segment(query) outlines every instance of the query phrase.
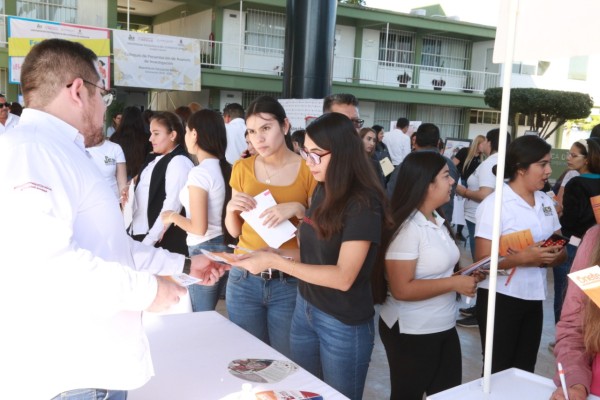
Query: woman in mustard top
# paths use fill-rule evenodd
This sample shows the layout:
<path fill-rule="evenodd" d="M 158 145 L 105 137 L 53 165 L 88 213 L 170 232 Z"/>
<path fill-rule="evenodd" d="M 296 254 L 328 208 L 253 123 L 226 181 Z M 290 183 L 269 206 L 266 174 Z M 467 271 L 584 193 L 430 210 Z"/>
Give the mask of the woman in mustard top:
<path fill-rule="evenodd" d="M 260 215 L 265 225 L 273 227 L 288 219 L 295 225 L 303 218 L 316 182 L 302 158 L 286 147 L 285 136 L 289 133 L 290 125 L 282 105 L 270 97 L 264 96 L 252 101 L 247 110 L 246 122 L 248 137 L 258 154 L 238 161 L 234 164 L 231 177 L 232 197 L 228 204 L 225 221 L 227 229 L 233 237 L 238 237 L 240 248 L 255 250 L 268 247 L 264 240 L 241 218 L 240 212 L 252 210 L 256 205 L 255 196 L 268 189 L 278 204 L 266 210 Z M 277 270 L 273 269 L 254 275 L 242 268 L 232 267 L 227 287 L 226 305 L 230 320 L 285 355 L 290 356 L 290 346 L 289 342 L 291 322 L 297 294 L 297 279 Z M 293 238 L 282 245 L 281 249 L 298 249 L 297 239 Z"/>

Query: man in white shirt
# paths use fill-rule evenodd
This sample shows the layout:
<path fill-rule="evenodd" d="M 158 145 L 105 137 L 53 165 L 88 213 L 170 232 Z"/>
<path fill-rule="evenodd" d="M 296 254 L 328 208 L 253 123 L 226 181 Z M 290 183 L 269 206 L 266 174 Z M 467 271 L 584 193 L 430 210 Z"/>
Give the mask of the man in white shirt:
<path fill-rule="evenodd" d="M 0 94 L 0 134 L 4 133 L 18 124 L 20 118 L 17 115 L 10 113 L 10 103 L 7 102 L 6 97 L 2 94 Z"/>
<path fill-rule="evenodd" d="M 244 119 L 245 115 L 243 107 L 238 103 L 231 103 L 226 105 L 223 111 L 223 116 L 226 126 L 227 142 L 227 146 L 225 155 L 228 162 L 232 164 L 239 159 L 247 147 L 245 137 L 246 127 Z"/>
<path fill-rule="evenodd" d="M 359 117 L 359 103 L 356 97 L 351 94 L 341 93 L 343 94 L 334 94 L 324 98 L 323 107 L 323 113 L 337 112 L 346 115 L 352 122 L 357 132 L 364 126 L 364 120 Z"/>
<path fill-rule="evenodd" d="M 398 166 L 411 151 L 411 142 L 410 138 L 406 133 L 409 128 L 409 120 L 405 118 L 398 118 L 396 125 L 396 129 L 386 133 L 383 139 L 383 143 L 387 145 L 390 155 L 393 166 Z"/>
<path fill-rule="evenodd" d="M 202 256 L 191 259 L 143 245 L 128 237 L 123 227 L 122 216 L 112 191 L 84 149 L 102 141 L 104 114 L 114 95 L 103 88 L 94 53 L 80 44 L 60 39 L 48 39 L 34 46 L 22 65 L 22 90 L 27 106 L 18 126 L 0 137 L 0 206 L 5 212 L 0 238 L 0 263 L 3 267 L 3 277 L 0 281 L 0 312 L 3 318 L 2 339 L 0 343 L 0 371 L 10 371 L 10 379 L 4 379 L 0 387 L 0 399 L 49 399 L 99 398 L 124 399 L 127 391 L 143 385 L 154 374 L 148 346 L 141 321 L 142 311 L 161 311 L 178 302 L 185 290 L 167 277 L 185 270 L 211 285 L 223 271 Z"/>

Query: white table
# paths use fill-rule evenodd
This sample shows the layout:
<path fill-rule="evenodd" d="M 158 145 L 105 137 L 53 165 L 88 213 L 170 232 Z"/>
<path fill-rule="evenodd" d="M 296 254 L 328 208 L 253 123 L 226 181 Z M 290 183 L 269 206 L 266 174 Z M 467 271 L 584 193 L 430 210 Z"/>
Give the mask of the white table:
<path fill-rule="evenodd" d="M 550 379 L 515 368 L 511 368 L 491 375 L 490 394 L 488 395 L 483 393 L 482 378 L 461 385 L 427 397 L 428 400 L 513 400 L 521 399 L 544 400 L 548 400 L 556 388 L 554 382 Z M 590 395 L 587 400 L 600 400 L 597 396 Z"/>
<path fill-rule="evenodd" d="M 228 365 L 233 359 L 258 358 L 288 360 L 283 355 L 237 326 L 215 311 L 169 315 L 144 315 L 144 322 L 151 349 L 155 372 L 155 376 L 143 387 L 129 392 L 128 400 L 168 400 L 172 399 L 217 400 L 240 391 L 246 381 L 235 377 L 228 372 Z M 282 390 L 300 390 L 318 393 L 328 400 L 347 398 L 303 369 L 299 369 L 278 383 L 268 384 L 252 383 L 254 392 L 277 389 Z"/>

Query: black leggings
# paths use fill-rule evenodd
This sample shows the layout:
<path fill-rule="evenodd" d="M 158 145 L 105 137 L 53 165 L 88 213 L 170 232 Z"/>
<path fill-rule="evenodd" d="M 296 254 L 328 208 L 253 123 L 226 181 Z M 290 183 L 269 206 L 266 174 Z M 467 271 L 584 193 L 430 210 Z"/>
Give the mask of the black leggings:
<path fill-rule="evenodd" d="M 455 328 L 445 331 L 431 334 L 415 335 L 399 333 L 398 322 L 390 330 L 380 317 L 379 324 L 379 333 L 385 348 L 389 364 L 391 384 L 391 394 L 390 399 L 422 400 L 424 393 L 431 395 L 461 384 L 462 376 L 462 364 L 460 342 Z"/>
<path fill-rule="evenodd" d="M 542 333 L 543 321 L 543 305 L 541 300 L 525 300 L 497 293 L 495 312 L 492 360 L 492 373 L 515 367 L 533 373 L 535 368 Z M 478 289 L 477 293 L 476 314 L 479 326 L 483 354 L 485 351 L 485 341 L 489 290 L 485 289 Z"/>

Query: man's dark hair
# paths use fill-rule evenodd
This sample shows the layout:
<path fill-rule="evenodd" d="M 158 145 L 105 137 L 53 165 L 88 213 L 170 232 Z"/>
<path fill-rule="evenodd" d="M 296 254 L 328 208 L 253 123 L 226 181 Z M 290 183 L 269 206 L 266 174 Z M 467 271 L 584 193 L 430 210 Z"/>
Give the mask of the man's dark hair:
<path fill-rule="evenodd" d="M 590 138 L 600 138 L 600 124 L 596 124 L 592 129 L 590 134 Z"/>
<path fill-rule="evenodd" d="M 323 105 L 323 113 L 327 113 L 331 112 L 331 106 L 338 104 L 347 105 L 351 105 L 357 107 L 360 105 L 357 99 L 354 95 L 345 93 L 337 94 L 330 95 L 324 98 Z"/>
<path fill-rule="evenodd" d="M 410 122 L 407 118 L 402 117 L 397 120 L 396 127 L 400 129 L 403 129 L 409 126 Z"/>
<path fill-rule="evenodd" d="M 440 140 L 440 133 L 439 128 L 435 125 L 431 123 L 424 123 L 419 126 L 416 132 L 416 144 L 420 147 L 433 147 L 437 148 Z"/>
<path fill-rule="evenodd" d="M 243 119 L 245 118 L 245 114 L 244 109 L 239 103 L 229 103 L 224 107 L 223 111 L 223 115 L 226 116 L 230 117 L 232 119 L 240 118 Z"/>

